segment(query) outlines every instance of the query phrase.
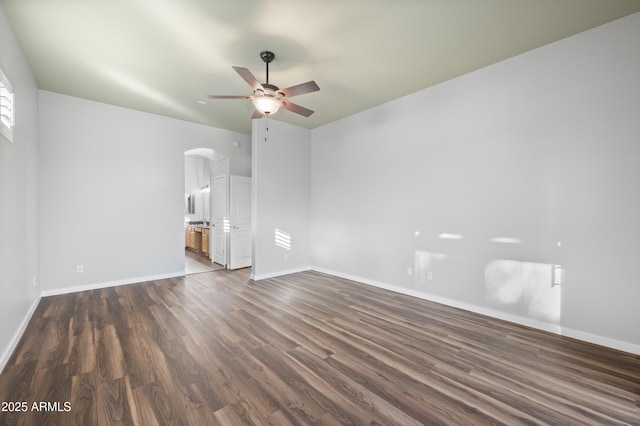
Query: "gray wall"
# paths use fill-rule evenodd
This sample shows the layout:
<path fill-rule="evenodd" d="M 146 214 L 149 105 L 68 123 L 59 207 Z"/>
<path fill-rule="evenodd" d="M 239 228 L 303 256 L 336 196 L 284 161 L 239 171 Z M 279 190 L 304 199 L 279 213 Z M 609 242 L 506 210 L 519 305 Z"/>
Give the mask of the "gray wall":
<path fill-rule="evenodd" d="M 13 144 L 0 135 L 0 370 L 6 362 L 16 338 L 22 330 L 39 297 L 40 291 L 38 265 L 38 144 L 38 95 L 36 83 L 5 13 L 4 9 L 0 4 L 0 67 L 12 83 L 16 100 L 16 119 Z"/>
<path fill-rule="evenodd" d="M 251 157 L 249 135 L 242 134 L 48 92 L 40 91 L 41 270 L 44 295 L 87 287 L 141 281 L 158 277 L 181 275 L 184 270 L 184 151 L 195 148 L 210 148 L 230 158 L 230 171 L 235 174 L 250 175 Z M 83 265 L 84 273 L 76 273 L 76 265 Z M 234 139 L 242 143 L 239 148 L 232 147 Z"/>
<path fill-rule="evenodd" d="M 257 279 L 309 269 L 310 263 L 310 173 L 310 130 L 268 119 L 253 120 L 252 135 L 253 148 L 252 187 L 253 194 L 252 203 L 254 223 L 253 260 L 252 276 Z"/>
<path fill-rule="evenodd" d="M 315 268 L 461 306 L 634 351 L 640 351 L 639 313 L 640 285 L 636 268 L 640 248 L 640 63 L 640 14 L 636 14 L 311 131 L 311 263 Z M 561 265 L 565 271 L 564 286 L 551 288 L 552 265 Z"/>

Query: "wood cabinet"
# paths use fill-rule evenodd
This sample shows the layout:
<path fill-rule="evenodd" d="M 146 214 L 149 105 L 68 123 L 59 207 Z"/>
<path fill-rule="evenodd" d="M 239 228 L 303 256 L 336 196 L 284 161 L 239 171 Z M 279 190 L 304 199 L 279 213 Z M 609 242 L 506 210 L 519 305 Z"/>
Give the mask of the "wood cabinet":
<path fill-rule="evenodd" d="M 195 226 L 187 226 L 185 233 L 185 246 L 190 249 L 197 251 L 202 251 L 208 255 L 209 251 L 209 244 L 210 232 L 208 228 L 206 228 Z"/>
<path fill-rule="evenodd" d="M 205 254 L 209 255 L 210 239 L 210 230 L 206 228 L 203 228 L 202 230 L 201 245 L 201 249 Z"/>

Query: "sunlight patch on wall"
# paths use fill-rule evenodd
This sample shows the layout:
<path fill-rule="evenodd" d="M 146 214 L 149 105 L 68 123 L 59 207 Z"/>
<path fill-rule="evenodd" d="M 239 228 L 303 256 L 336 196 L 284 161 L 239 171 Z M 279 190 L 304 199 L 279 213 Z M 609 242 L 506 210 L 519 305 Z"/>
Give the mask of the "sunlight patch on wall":
<path fill-rule="evenodd" d="M 275 238 L 274 238 L 276 246 L 289 250 L 291 249 L 291 238 L 290 234 L 280 229 L 276 228 L 275 229 Z"/>
<path fill-rule="evenodd" d="M 495 237 L 490 239 L 490 241 L 494 243 L 511 244 L 521 244 L 523 240 L 519 238 L 511 237 Z"/>
<path fill-rule="evenodd" d="M 459 240 L 461 240 L 465 237 L 461 234 L 453 233 L 443 233 L 439 234 L 439 239 Z"/>
<path fill-rule="evenodd" d="M 448 256 L 446 254 L 419 250 L 414 251 L 414 271 L 415 283 L 418 285 L 424 285 L 429 282 L 431 282 L 434 271 L 438 269 L 438 266 L 442 264 Z"/>
<path fill-rule="evenodd" d="M 502 308 L 509 306 L 517 308 L 520 315 L 525 315 L 532 319 L 558 324 L 561 317 L 561 286 L 554 285 L 554 265 L 548 264 L 502 259 L 495 259 L 488 263 L 484 272 L 486 297 L 489 304 L 495 307 Z"/>

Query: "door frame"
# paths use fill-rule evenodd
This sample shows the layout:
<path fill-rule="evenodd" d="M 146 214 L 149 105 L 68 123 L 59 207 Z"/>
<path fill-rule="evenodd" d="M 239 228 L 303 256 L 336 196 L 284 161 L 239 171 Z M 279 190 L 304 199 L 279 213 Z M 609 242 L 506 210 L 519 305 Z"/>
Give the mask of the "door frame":
<path fill-rule="evenodd" d="M 253 260 L 253 236 L 252 227 L 253 223 L 252 214 L 252 178 L 243 176 L 230 175 L 229 179 L 228 192 L 229 196 L 228 200 L 230 227 L 229 237 L 228 264 L 228 269 L 238 269 L 252 266 Z"/>
<path fill-rule="evenodd" d="M 229 183 L 229 175 L 219 175 L 211 178 L 211 195 L 210 199 L 211 205 L 211 224 L 212 230 L 210 243 L 211 245 L 212 261 L 221 265 L 227 267 L 229 262 L 229 245 L 227 236 L 229 232 Z M 224 204 L 222 214 L 222 218 L 214 218 L 217 208 L 216 203 L 219 201 L 216 195 L 218 190 L 217 185 L 220 181 L 222 182 L 223 192 L 221 199 Z M 219 253 L 220 247 L 222 250 L 222 254 Z"/>

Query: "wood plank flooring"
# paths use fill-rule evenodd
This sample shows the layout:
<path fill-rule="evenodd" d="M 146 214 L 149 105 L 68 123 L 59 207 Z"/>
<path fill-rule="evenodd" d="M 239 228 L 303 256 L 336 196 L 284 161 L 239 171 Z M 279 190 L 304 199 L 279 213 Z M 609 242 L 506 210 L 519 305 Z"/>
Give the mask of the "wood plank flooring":
<path fill-rule="evenodd" d="M 184 277 L 43 298 L 0 379 L 0 402 L 27 402 L 27 412 L 0 411 L 0 425 L 301 425 L 370 424 L 375 425 L 464 424 L 640 425 L 640 357 L 592 345 L 322 274 L 307 272 L 254 282 L 249 280 L 248 270 L 196 274 Z M 45 402 L 44 410 L 32 410 Z"/>
<path fill-rule="evenodd" d="M 208 272 L 225 269 L 225 267 L 211 261 L 207 256 L 207 255 L 201 252 L 196 252 L 190 249 L 185 249 L 185 273 L 188 275 L 198 273 Z"/>

